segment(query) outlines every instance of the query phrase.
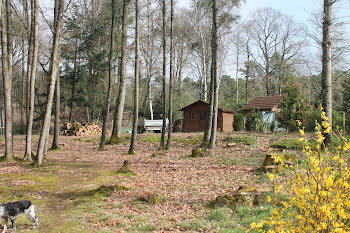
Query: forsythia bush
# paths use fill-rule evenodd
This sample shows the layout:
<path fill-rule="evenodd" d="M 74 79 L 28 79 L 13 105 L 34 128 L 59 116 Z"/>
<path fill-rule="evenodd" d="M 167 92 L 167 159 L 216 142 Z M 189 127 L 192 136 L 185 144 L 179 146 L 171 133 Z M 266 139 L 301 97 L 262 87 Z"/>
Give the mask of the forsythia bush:
<path fill-rule="evenodd" d="M 333 233 L 350 232 L 350 180 L 349 159 L 350 143 L 344 137 L 340 136 L 343 142 L 341 146 L 331 151 L 327 149 L 321 150 L 324 138 L 322 133 L 328 133 L 330 128 L 326 114 L 322 111 L 322 124 L 317 124 L 318 147 L 316 151 L 307 146 L 304 149 L 305 159 L 303 164 L 290 167 L 291 171 L 291 177 L 283 187 L 277 184 L 277 173 L 267 175 L 273 182 L 274 191 L 272 197 L 267 198 L 274 206 L 269 219 L 256 223 L 252 223 L 251 227 L 261 232 L 276 233 L 286 232 L 305 233 L 303 232 Z M 283 201 L 280 203 L 274 203 L 274 194 L 280 191 L 282 187 L 288 197 L 287 201 Z M 274 155 L 275 163 L 280 163 L 285 166 L 281 155 Z M 299 128 L 301 136 L 300 141 L 305 141 L 303 137 L 304 133 L 301 122 L 298 121 Z"/>

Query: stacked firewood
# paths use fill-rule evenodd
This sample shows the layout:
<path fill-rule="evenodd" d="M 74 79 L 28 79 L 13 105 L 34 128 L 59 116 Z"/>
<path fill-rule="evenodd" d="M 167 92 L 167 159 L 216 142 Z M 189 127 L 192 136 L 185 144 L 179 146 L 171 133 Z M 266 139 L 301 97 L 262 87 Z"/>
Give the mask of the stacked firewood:
<path fill-rule="evenodd" d="M 74 122 L 76 123 L 67 122 L 69 123 L 65 123 L 62 130 L 62 134 L 66 136 L 81 136 L 96 135 L 100 135 L 102 131 L 102 127 L 99 126 L 95 124 L 84 123 Z"/>

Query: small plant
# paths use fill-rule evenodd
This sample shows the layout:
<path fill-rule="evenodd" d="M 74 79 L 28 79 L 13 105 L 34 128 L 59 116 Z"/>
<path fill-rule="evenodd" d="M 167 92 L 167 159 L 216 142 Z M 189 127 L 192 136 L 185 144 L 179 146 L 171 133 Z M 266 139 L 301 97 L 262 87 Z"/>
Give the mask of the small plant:
<path fill-rule="evenodd" d="M 242 131 L 244 128 L 244 115 L 240 113 L 236 113 L 235 115 L 234 113 L 234 120 L 233 125 L 234 131 Z"/>

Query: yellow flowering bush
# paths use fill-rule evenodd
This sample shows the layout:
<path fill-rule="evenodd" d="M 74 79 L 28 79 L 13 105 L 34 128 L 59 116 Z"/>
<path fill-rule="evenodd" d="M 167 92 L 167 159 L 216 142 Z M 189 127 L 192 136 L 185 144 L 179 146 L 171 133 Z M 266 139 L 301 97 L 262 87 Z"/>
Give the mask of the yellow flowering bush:
<path fill-rule="evenodd" d="M 324 138 L 322 134 L 330 132 L 330 126 L 327 118 L 324 112 L 321 114 L 322 120 L 321 124 L 316 123 L 318 142 L 317 150 L 313 150 L 309 146 L 305 146 L 303 151 L 304 155 L 304 163 L 299 165 L 290 166 L 283 164 L 283 156 L 279 155 L 274 155 L 275 161 L 291 169 L 291 175 L 286 183 L 283 187 L 284 193 L 288 196 L 287 200 L 280 203 L 274 203 L 274 195 L 281 190 L 281 186 L 276 184 L 278 173 L 268 174 L 273 183 L 273 193 L 272 197 L 267 197 L 267 201 L 274 205 L 269 218 L 258 223 L 252 223 L 251 227 L 260 232 L 277 233 L 289 232 L 302 233 L 306 232 L 333 233 L 350 232 L 350 178 L 349 159 L 350 143 L 343 136 L 339 136 L 342 142 L 340 146 L 331 150 L 324 148 L 323 143 Z M 299 140 L 304 142 L 306 141 L 303 137 L 304 133 L 301 122 L 298 121 L 301 136 Z"/>

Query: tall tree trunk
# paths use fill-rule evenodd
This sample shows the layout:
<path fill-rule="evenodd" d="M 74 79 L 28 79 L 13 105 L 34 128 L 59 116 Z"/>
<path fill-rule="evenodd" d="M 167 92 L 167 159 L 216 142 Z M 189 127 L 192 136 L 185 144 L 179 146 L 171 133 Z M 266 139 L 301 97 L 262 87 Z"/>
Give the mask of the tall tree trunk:
<path fill-rule="evenodd" d="M 212 76 L 213 69 L 211 69 L 210 85 L 209 98 L 208 114 L 208 118 L 207 127 L 204 133 L 203 141 L 202 143 L 202 147 L 208 147 L 209 145 L 210 137 L 212 133 L 213 114 L 214 98 L 214 94 L 213 96 L 214 90 L 214 83 L 213 74 Z"/>
<path fill-rule="evenodd" d="M 72 122 L 73 107 L 75 95 L 75 89 L 77 74 L 77 50 L 78 42 L 76 37 L 75 49 L 74 54 L 73 75 L 72 86 L 71 96 L 70 103 L 70 108 L 68 121 L 71 122 Z M 88 122 L 90 122 L 89 119 Z"/>
<path fill-rule="evenodd" d="M 43 124 L 39 141 L 38 146 L 36 165 L 40 166 L 43 164 L 43 160 L 44 154 L 45 149 L 49 135 L 50 122 L 51 120 L 52 105 L 56 82 L 56 78 L 58 74 L 59 64 L 60 56 L 59 58 L 60 48 L 61 34 L 62 18 L 64 7 L 64 0 L 55 0 L 55 8 L 54 12 L 55 12 L 54 20 L 53 41 L 51 58 L 50 65 L 50 81 L 51 79 L 50 85 L 45 114 Z"/>
<path fill-rule="evenodd" d="M 249 79 L 250 63 L 250 57 L 249 46 L 248 42 L 249 44 L 248 40 L 246 45 L 247 53 L 247 60 L 245 79 L 246 79 L 245 82 L 245 98 L 247 102 L 248 100 L 248 87 Z"/>
<path fill-rule="evenodd" d="M 332 56 L 331 52 L 332 42 L 332 5 L 334 0 L 324 0 L 323 24 L 323 28 L 322 51 L 322 104 L 330 123 L 330 127 L 332 127 Z M 332 131 L 328 133 L 324 133 L 325 140 L 324 141 L 325 145 L 331 144 L 331 137 Z"/>
<path fill-rule="evenodd" d="M 60 77 L 58 72 L 56 83 L 55 100 L 56 100 L 55 113 L 55 118 L 54 131 L 54 135 L 52 144 L 51 149 L 58 149 L 59 147 L 59 138 L 60 126 L 59 128 L 60 120 L 60 98 L 61 94 L 60 87 Z"/>
<path fill-rule="evenodd" d="M 10 43 L 12 45 L 11 41 L 8 41 L 9 37 L 7 36 L 8 32 L 9 34 L 7 24 L 9 23 L 7 20 L 6 13 L 5 15 L 3 9 L 2 5 L 4 3 L 0 0 L 0 10 L 1 28 L 2 34 L 1 32 L 1 37 L 2 57 L 1 55 L 2 63 L 2 67 L 3 81 L 4 89 L 5 111 L 5 160 L 13 160 L 13 143 L 12 136 L 13 138 L 12 131 L 12 114 L 11 91 L 11 78 L 10 73 L 11 75 L 10 66 L 11 62 L 9 62 L 10 57 L 8 48 L 11 46 L 7 45 Z M 6 12 L 8 12 L 9 3 L 6 0 Z"/>
<path fill-rule="evenodd" d="M 121 52 L 121 56 L 119 72 L 119 91 L 116 106 L 114 117 L 114 123 L 110 143 L 113 144 L 117 143 L 121 136 L 121 132 L 123 115 L 125 101 L 126 89 L 126 73 L 127 51 L 127 24 L 128 10 L 128 6 L 131 0 L 123 0 L 122 24 L 122 32 L 121 45 L 122 43 Z"/>
<path fill-rule="evenodd" d="M 113 68 L 114 48 L 114 42 L 115 38 L 114 38 L 115 18 L 115 0 L 112 0 L 111 5 L 112 3 L 112 11 L 110 35 L 110 44 L 109 59 L 109 63 L 108 84 L 108 89 L 106 101 L 106 105 L 103 116 L 103 120 L 102 133 L 99 149 L 100 150 L 104 150 L 105 141 L 106 141 L 107 121 L 109 115 L 109 111 L 111 99 L 111 95 L 113 82 L 114 76 L 113 78 L 113 73 L 114 69 Z"/>
<path fill-rule="evenodd" d="M 212 78 L 214 86 L 213 91 L 213 108 L 212 127 L 210 141 L 209 148 L 213 148 L 215 147 L 216 139 L 217 128 L 218 108 L 218 88 L 217 67 L 217 13 L 216 0 L 212 0 L 212 14 L 213 18 L 212 19 L 213 23 L 212 40 Z"/>
<path fill-rule="evenodd" d="M 167 142 L 166 149 L 169 150 L 171 146 L 172 134 L 172 99 L 173 85 L 174 67 L 173 69 L 174 57 L 174 50 L 173 35 L 173 31 L 174 11 L 174 0 L 171 0 L 171 4 L 170 5 L 171 9 L 171 13 L 170 20 L 171 20 L 170 25 L 170 69 L 169 92 L 169 104 L 168 108 L 169 108 L 168 112 L 169 122 L 168 133 L 168 137 Z"/>
<path fill-rule="evenodd" d="M 39 5 L 38 0 L 33 0 L 31 6 L 32 17 L 31 28 L 31 42 L 32 50 L 30 50 L 28 56 L 30 56 L 30 76 L 26 78 L 30 78 L 30 86 L 28 96 L 29 94 L 29 109 L 27 122 L 26 145 L 25 158 L 30 161 L 32 160 L 32 131 L 34 114 L 35 96 L 35 82 L 37 69 L 38 49 L 38 31 L 39 27 L 38 18 L 38 11 Z"/>
<path fill-rule="evenodd" d="M 32 63 L 33 43 L 33 26 L 32 24 L 34 23 L 33 18 L 29 19 L 29 15 L 28 2 L 27 0 L 23 0 L 24 12 L 27 28 L 27 42 L 28 44 L 27 61 L 26 84 L 26 126 L 28 130 L 29 109 L 30 97 L 30 82 L 31 76 L 30 78 L 31 73 Z M 26 131 L 26 148 L 27 146 L 28 135 Z M 31 4 L 33 4 L 33 0 L 31 0 Z M 26 158 L 26 153 L 25 156 Z"/>
<path fill-rule="evenodd" d="M 22 95 L 21 102 L 21 127 L 24 127 L 26 123 L 25 124 L 25 120 L 26 104 L 26 79 L 25 62 L 25 36 L 23 33 L 22 38 L 22 76 L 22 84 L 21 91 Z"/>
<path fill-rule="evenodd" d="M 236 49 L 236 104 L 238 104 L 239 100 L 239 81 L 238 77 L 239 61 L 239 32 L 237 32 Z"/>
<path fill-rule="evenodd" d="M 162 91 L 162 114 L 163 120 L 161 137 L 160 148 L 161 150 L 164 149 L 165 143 L 166 120 L 166 1 L 164 0 L 162 2 L 162 13 L 163 19 L 162 30 L 163 34 L 162 38 L 163 56 L 163 66 L 162 71 L 163 69 L 162 78 L 162 86 L 163 84 Z"/>
<path fill-rule="evenodd" d="M 134 107 L 133 120 L 133 124 L 131 140 L 129 149 L 128 154 L 135 154 L 134 147 L 137 131 L 138 119 L 139 91 L 139 39 L 139 5 L 138 0 L 135 0 L 135 73 L 134 94 Z"/>

